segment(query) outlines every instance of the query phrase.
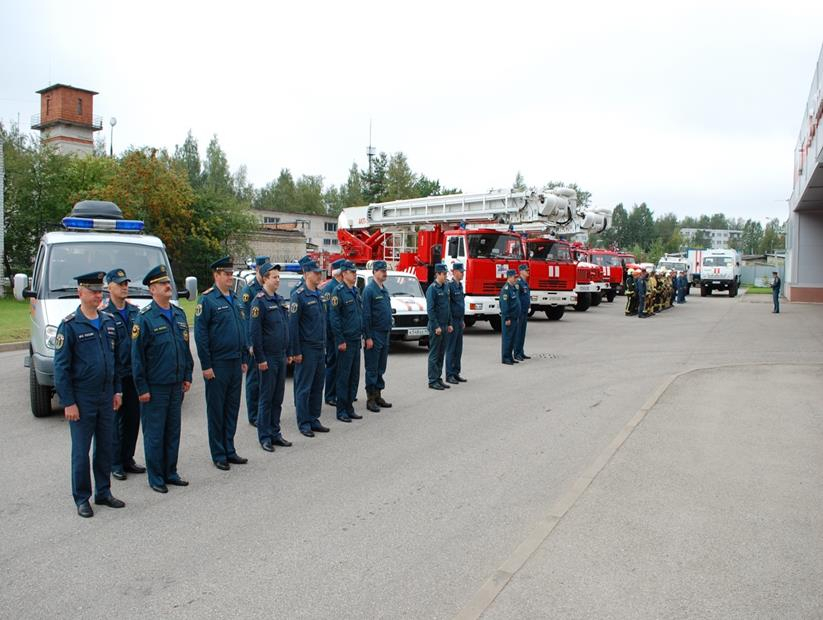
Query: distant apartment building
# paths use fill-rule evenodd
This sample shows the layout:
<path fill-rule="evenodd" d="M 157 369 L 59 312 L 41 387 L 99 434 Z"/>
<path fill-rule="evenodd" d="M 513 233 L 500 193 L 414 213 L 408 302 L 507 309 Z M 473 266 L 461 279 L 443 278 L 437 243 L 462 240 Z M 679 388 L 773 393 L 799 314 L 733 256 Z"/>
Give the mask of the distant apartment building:
<path fill-rule="evenodd" d="M 715 229 L 681 228 L 680 231 L 681 236 L 687 244 L 691 244 L 701 231 L 703 233 L 703 237 L 711 243 L 710 249 L 728 249 L 732 240 L 741 238 L 743 233 L 741 230 Z"/>
<path fill-rule="evenodd" d="M 293 213 L 263 210 L 252 210 L 260 223 L 263 230 L 278 231 L 292 230 L 301 232 L 305 238 L 307 249 L 332 253 L 339 252 L 340 248 L 337 238 L 337 217 L 300 213 Z"/>

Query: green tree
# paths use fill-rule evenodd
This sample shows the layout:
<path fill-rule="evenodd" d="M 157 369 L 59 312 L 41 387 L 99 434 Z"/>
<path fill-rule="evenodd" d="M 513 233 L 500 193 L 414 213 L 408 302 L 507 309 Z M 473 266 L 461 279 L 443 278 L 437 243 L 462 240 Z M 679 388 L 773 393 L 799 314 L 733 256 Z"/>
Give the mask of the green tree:
<path fill-rule="evenodd" d="M 721 213 L 716 213 L 711 215 L 709 222 L 709 228 L 716 230 L 724 230 L 730 228 L 729 223 L 725 215 Z"/>
<path fill-rule="evenodd" d="M 632 209 L 628 217 L 628 228 L 632 235 L 630 242 L 635 243 L 648 251 L 656 237 L 653 214 L 644 201 L 639 205 L 635 204 Z"/>
<path fill-rule="evenodd" d="M 516 176 L 514 182 L 512 186 L 512 191 L 518 192 L 522 192 L 527 190 L 527 186 L 525 182 L 524 178 L 520 171 L 517 171 Z"/>
<path fill-rule="evenodd" d="M 361 171 L 361 181 L 363 196 L 367 204 L 383 202 L 386 191 L 386 180 L 389 163 L 389 159 L 386 153 L 382 152 L 373 158 L 369 170 Z"/>
<path fill-rule="evenodd" d="M 759 250 L 763 237 L 763 228 L 760 222 L 749 219 L 745 223 L 742 228 L 742 235 L 740 241 L 740 245 L 739 249 L 745 253 L 754 254 Z"/>
<path fill-rule="evenodd" d="M 294 197 L 295 203 L 295 212 L 322 215 L 326 215 L 326 209 L 323 197 L 323 176 L 302 175 L 295 185 Z"/>
<path fill-rule="evenodd" d="M 187 177 L 190 185 L 195 190 L 200 188 L 203 182 L 203 175 L 202 164 L 199 153 L 198 143 L 189 129 L 189 131 L 183 145 L 175 147 L 174 158 L 175 164 L 180 166 Z"/>
<path fill-rule="evenodd" d="M 785 237 L 781 223 L 776 217 L 767 223 L 764 229 L 763 236 L 760 244 L 759 253 L 768 253 L 777 250 L 785 249 Z"/>
<path fill-rule="evenodd" d="M 344 208 L 348 207 L 361 206 L 365 206 L 362 177 L 360 172 L 356 163 L 353 163 L 349 171 L 347 181 L 340 191 L 342 203 Z"/>
<path fill-rule="evenodd" d="M 390 158 L 386 172 L 385 189 L 383 197 L 384 201 L 400 200 L 409 198 L 416 197 L 415 188 L 417 177 L 410 167 L 406 157 L 402 152 L 394 153 Z"/>
<path fill-rule="evenodd" d="M 691 246 L 700 249 L 707 249 L 712 247 L 712 241 L 710 236 L 708 232 L 703 229 L 699 229 L 693 237 L 691 241 Z"/>

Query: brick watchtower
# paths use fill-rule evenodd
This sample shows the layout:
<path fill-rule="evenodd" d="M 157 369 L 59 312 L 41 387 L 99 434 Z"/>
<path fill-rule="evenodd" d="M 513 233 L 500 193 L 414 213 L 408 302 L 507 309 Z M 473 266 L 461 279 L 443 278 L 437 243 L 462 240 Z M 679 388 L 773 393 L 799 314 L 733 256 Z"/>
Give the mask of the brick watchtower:
<path fill-rule="evenodd" d="M 32 117 L 31 129 L 40 130 L 44 141 L 54 145 L 59 153 L 66 154 L 89 155 L 93 153 L 93 132 L 102 129 L 102 117 L 93 115 L 93 98 L 96 92 L 62 84 L 55 84 L 36 92 L 41 95 L 41 112 Z"/>

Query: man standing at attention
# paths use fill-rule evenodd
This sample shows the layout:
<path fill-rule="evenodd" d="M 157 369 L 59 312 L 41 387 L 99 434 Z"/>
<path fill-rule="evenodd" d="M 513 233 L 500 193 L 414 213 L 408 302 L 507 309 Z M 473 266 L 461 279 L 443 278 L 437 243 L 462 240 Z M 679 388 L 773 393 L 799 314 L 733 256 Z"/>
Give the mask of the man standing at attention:
<path fill-rule="evenodd" d="M 449 289 L 446 283 L 447 266 L 441 263 L 435 266 L 435 281 L 430 284 L 426 292 L 429 338 L 428 371 L 428 388 L 438 390 L 443 390 L 451 387 L 444 384 L 442 379 L 445 350 L 445 340 L 448 333 L 452 333 Z"/>
<path fill-rule="evenodd" d="M 342 282 L 335 287 L 331 295 L 329 324 L 331 328 L 333 341 L 337 352 L 336 398 L 337 419 L 343 422 L 350 423 L 352 419 L 362 419 L 360 415 L 356 414 L 353 407 L 353 402 L 359 381 L 360 369 L 360 355 L 362 340 L 362 300 L 356 285 L 356 266 L 345 260 L 340 268 L 342 273 Z"/>
<path fill-rule="evenodd" d="M 781 284 L 781 280 L 777 271 L 773 271 L 773 277 L 771 285 L 773 300 L 773 313 L 780 313 L 779 300 Z"/>
<path fill-rule="evenodd" d="M 452 273 L 453 279 L 448 284 L 450 293 L 451 313 L 451 332 L 446 335 L 446 355 L 445 359 L 446 371 L 446 382 L 453 384 L 467 381 L 460 375 L 462 357 L 465 309 L 464 300 L 465 296 L 462 281 L 464 274 L 464 267 L 462 263 L 457 262 L 452 265 Z"/>
<path fill-rule="evenodd" d="M 210 264 L 215 285 L 204 292 L 198 300 L 195 312 L 195 340 L 203 376 L 205 381 L 208 437 L 212 461 L 218 469 L 225 471 L 230 470 L 230 464 L 245 464 L 248 460 L 237 454 L 234 443 L 239 411 L 243 374 L 247 373 L 249 358 L 249 341 L 244 307 L 231 290 L 233 267 L 231 258 L 227 256 Z"/>
<path fill-rule="evenodd" d="M 530 303 L 530 291 L 528 283 L 529 273 L 529 267 L 527 263 L 519 264 L 519 277 L 517 282 L 520 311 L 517 324 L 517 333 L 515 338 L 514 353 L 514 359 L 518 361 L 523 361 L 531 358 L 524 351 L 524 346 L 529 315 Z"/>
<path fill-rule="evenodd" d="M 167 485 L 188 486 L 189 482 L 182 479 L 177 471 L 181 426 L 181 410 L 183 394 L 191 388 L 193 361 L 189 345 L 189 328 L 184 311 L 171 303 L 172 295 L 171 282 L 165 265 L 158 265 L 142 279 L 152 295 L 152 302 L 142 308 L 135 319 L 132 329 L 132 372 L 141 405 L 141 422 L 143 430 L 144 447 L 149 487 L 159 493 L 168 493 Z"/>
<path fill-rule="evenodd" d="M 499 301 L 501 320 L 502 344 L 502 363 L 508 365 L 517 363 L 514 359 L 515 338 L 517 333 L 517 324 L 520 314 L 520 306 L 517 285 L 517 271 L 509 268 L 506 273 L 507 281 L 500 290 Z"/>
<path fill-rule="evenodd" d="M 140 309 L 127 301 L 129 280 L 124 270 L 119 268 L 110 271 L 105 277 L 109 292 L 109 299 L 100 309 L 112 315 L 115 322 L 118 340 L 118 352 L 122 390 L 122 404 L 115 414 L 112 469 L 112 476 L 119 480 L 125 480 L 128 473 L 141 474 L 146 472 L 145 468 L 135 464 L 134 457 L 140 422 L 140 406 L 131 371 L 131 333 L 134 320 Z"/>
<path fill-rule="evenodd" d="M 305 283 L 295 288 L 291 295 L 289 325 L 290 353 L 295 364 L 294 377 L 294 391 L 297 421 L 300 432 L 307 437 L 314 437 L 316 432 L 326 433 L 330 430 L 320 423 L 325 364 L 326 316 L 318 286 L 321 280 L 322 271 L 314 260 L 305 260 L 302 265 Z"/>
<path fill-rule="evenodd" d="M 94 513 L 89 503 L 92 491 L 90 472 L 89 451 L 94 438 L 93 468 L 95 484 L 95 503 L 121 509 L 126 504 L 112 495 L 110 488 L 110 475 L 112 464 L 112 443 L 115 411 L 121 406 L 121 388 L 116 325 L 112 316 L 97 309 L 102 300 L 103 272 L 94 272 L 76 277 L 80 304 L 76 311 L 63 319 L 58 328 L 55 340 L 54 373 L 56 391 L 65 409 L 64 414 L 69 423 L 71 438 L 71 466 L 72 492 L 78 515 L 85 518 L 92 517 Z"/>
<path fill-rule="evenodd" d="M 384 374 L 386 370 L 392 323 L 392 312 L 389 293 L 384 286 L 387 276 L 387 263 L 382 260 L 375 260 L 372 265 L 373 277 L 363 291 L 363 335 L 365 342 L 364 363 L 365 367 L 365 385 L 367 396 L 367 410 L 378 413 L 381 409 L 393 406 L 382 398 L 382 390 L 385 389 Z"/>
<path fill-rule="evenodd" d="M 331 317 L 329 302 L 334 291 L 343 280 L 341 273 L 341 266 L 348 261 L 344 259 L 339 259 L 332 262 L 331 278 L 321 289 L 321 296 L 326 310 L 327 320 L 327 336 L 325 354 L 324 402 L 329 406 L 336 407 L 336 375 L 337 347 L 334 342 L 334 338 L 329 321 Z"/>
<path fill-rule="evenodd" d="M 243 306 L 244 313 L 247 321 L 249 316 L 250 307 L 252 302 L 263 287 L 263 281 L 260 272 L 260 267 L 269 261 L 269 256 L 257 256 L 255 260 L 255 276 L 251 283 L 246 285 L 242 290 L 240 296 Z M 259 395 L 258 373 L 249 371 L 246 375 L 246 386 L 245 397 L 249 424 L 256 427 Z M 251 368 L 255 368 L 255 362 L 250 352 L 249 357 L 249 363 Z M 247 338 L 250 343 L 250 338 L 247 333 Z M 248 333 L 248 324 L 246 327 Z"/>

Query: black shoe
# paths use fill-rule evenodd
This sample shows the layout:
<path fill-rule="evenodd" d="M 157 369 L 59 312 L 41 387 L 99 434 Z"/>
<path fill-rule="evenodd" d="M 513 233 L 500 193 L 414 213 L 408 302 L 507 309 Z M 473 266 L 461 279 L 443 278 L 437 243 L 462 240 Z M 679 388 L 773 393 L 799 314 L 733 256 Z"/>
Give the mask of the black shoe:
<path fill-rule="evenodd" d="M 120 480 L 122 481 L 127 479 L 127 474 L 121 471 L 116 471 L 118 472 L 112 472 L 111 474 L 115 479 Z"/>
<path fill-rule="evenodd" d="M 315 433 L 311 430 L 302 431 L 301 429 L 301 434 L 307 437 L 315 437 Z"/>
<path fill-rule="evenodd" d="M 375 397 L 375 402 L 379 407 L 384 408 L 391 408 L 392 404 L 386 401 L 382 397 L 382 390 L 378 390 Z"/>
<path fill-rule="evenodd" d="M 450 389 L 450 386 L 445 384 L 442 379 L 438 378 L 437 381 L 442 388 L 446 389 Z"/>
<path fill-rule="evenodd" d="M 132 463 L 124 466 L 124 471 L 128 473 L 138 474 L 142 474 L 146 473 L 146 468 L 135 463 Z"/>
<path fill-rule="evenodd" d="M 77 514 L 84 518 L 89 518 L 94 516 L 94 513 L 88 501 L 87 501 L 77 506 Z"/>
<path fill-rule="evenodd" d="M 176 479 L 171 479 L 166 481 L 166 484 L 169 485 L 175 486 L 184 487 L 189 485 L 189 482 L 181 478 L 174 478 Z"/>
<path fill-rule="evenodd" d="M 457 379 L 451 376 L 446 378 L 446 382 L 452 384 L 456 385 L 459 383 Z"/>
<path fill-rule="evenodd" d="M 273 446 L 272 442 L 268 441 L 266 441 L 262 443 L 261 444 L 262 449 L 268 452 L 274 452 L 275 450 L 274 446 Z"/>
<path fill-rule="evenodd" d="M 286 440 L 281 436 L 279 436 L 274 439 L 272 443 L 275 445 L 283 447 L 290 447 L 293 445 L 292 442 Z"/>
<path fill-rule="evenodd" d="M 345 423 L 351 423 L 352 420 L 351 419 L 348 415 L 344 416 L 339 416 L 338 415 L 337 420 Z"/>
<path fill-rule="evenodd" d="M 256 428 L 257 426 L 257 421 L 255 420 L 249 420 L 249 424 L 254 427 Z"/>
<path fill-rule="evenodd" d="M 441 390 L 441 391 L 445 389 L 442 385 L 436 382 L 435 383 L 431 383 L 427 386 L 431 389 L 437 390 Z"/>
<path fill-rule="evenodd" d="M 467 382 L 467 379 L 464 378 L 458 374 L 453 377 L 459 382 Z"/>
<path fill-rule="evenodd" d="M 532 359 L 531 356 L 530 356 L 523 354 L 521 357 L 521 358 L 526 359 Z"/>
<path fill-rule="evenodd" d="M 514 365 L 515 362 L 512 360 L 503 360 L 502 363 L 506 365 Z"/>
<path fill-rule="evenodd" d="M 358 420 L 363 418 L 364 417 L 353 412 L 349 412 L 348 414 L 349 418 Z"/>
<path fill-rule="evenodd" d="M 375 402 L 373 398 L 372 398 L 368 400 L 367 405 L 367 410 L 373 412 L 380 412 L 380 408 Z"/>
<path fill-rule="evenodd" d="M 159 493 L 168 493 L 168 489 L 166 485 L 150 485 L 150 488 L 155 491 Z"/>
<path fill-rule="evenodd" d="M 356 402 L 359 400 L 355 397 L 352 402 Z"/>
<path fill-rule="evenodd" d="M 318 423 L 315 427 L 314 425 L 311 430 L 315 432 L 316 433 L 318 432 L 323 433 L 327 433 L 331 430 L 327 427 L 323 426 L 323 425 Z"/>
<path fill-rule="evenodd" d="M 227 458 L 228 463 L 239 465 L 248 463 L 248 459 L 235 454 Z"/>
<path fill-rule="evenodd" d="M 520 362 L 525 361 L 524 357 L 516 356 L 512 359 L 516 362 Z"/>
<path fill-rule="evenodd" d="M 331 407 L 335 407 L 338 405 L 337 404 L 336 400 L 330 399 L 329 400 L 325 400 L 325 404 Z"/>
<path fill-rule="evenodd" d="M 125 507 L 125 502 L 114 497 L 110 495 L 110 496 L 102 498 L 95 498 L 94 502 L 98 505 L 105 505 L 111 508 L 121 508 Z"/>
<path fill-rule="evenodd" d="M 228 462 L 223 461 L 219 461 L 214 463 L 215 467 L 221 470 L 222 471 L 226 471 L 230 470 L 230 466 Z"/>

